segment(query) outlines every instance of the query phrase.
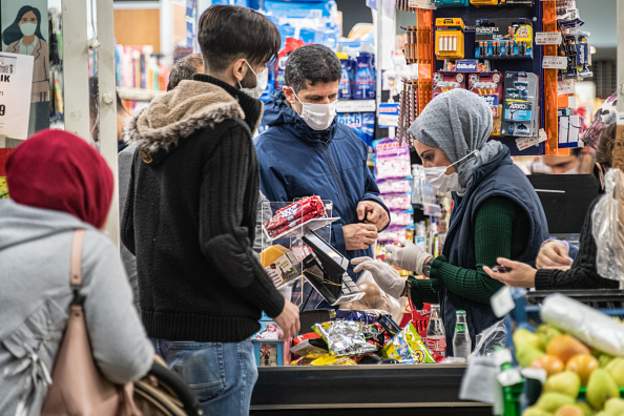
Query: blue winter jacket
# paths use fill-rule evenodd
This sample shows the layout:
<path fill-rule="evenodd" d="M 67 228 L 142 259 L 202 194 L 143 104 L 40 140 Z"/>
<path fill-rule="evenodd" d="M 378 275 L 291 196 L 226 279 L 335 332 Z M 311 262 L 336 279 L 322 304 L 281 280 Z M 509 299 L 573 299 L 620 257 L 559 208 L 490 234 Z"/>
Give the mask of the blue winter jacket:
<path fill-rule="evenodd" d="M 267 107 L 264 120 L 269 128 L 257 138 L 256 147 L 261 173 L 261 190 L 271 202 L 291 201 L 297 198 L 318 194 L 323 200 L 333 201 L 333 216 L 341 218 L 332 227 L 331 244 L 349 259 L 372 255 L 372 249 L 355 251 L 346 251 L 342 226 L 358 222 L 356 208 L 359 202 L 365 200 L 375 201 L 387 209 L 379 194 L 379 190 L 367 165 L 367 146 L 346 126 L 335 121 L 330 128 L 324 131 L 314 131 L 292 109 L 281 95 Z"/>

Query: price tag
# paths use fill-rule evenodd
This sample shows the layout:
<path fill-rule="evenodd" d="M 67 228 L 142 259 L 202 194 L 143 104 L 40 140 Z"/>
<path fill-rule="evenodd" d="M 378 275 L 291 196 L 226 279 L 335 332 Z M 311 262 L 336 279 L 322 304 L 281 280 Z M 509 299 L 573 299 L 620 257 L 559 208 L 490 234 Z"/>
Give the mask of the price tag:
<path fill-rule="evenodd" d="M 516 139 L 516 144 L 519 150 L 522 151 L 546 141 L 547 137 L 546 132 L 540 128 L 538 137 L 522 137 Z"/>
<path fill-rule="evenodd" d="M 560 45 L 562 41 L 562 36 L 561 32 L 557 31 L 555 32 L 536 32 L 535 37 L 535 43 L 538 45 Z"/>
<path fill-rule="evenodd" d="M 564 57 L 558 56 L 544 56 L 542 66 L 545 69 L 559 69 L 563 70 L 567 69 L 567 57 L 563 56 Z"/>
<path fill-rule="evenodd" d="M 568 95 L 573 94 L 575 93 L 576 81 L 571 79 L 567 79 L 569 80 L 562 80 L 558 82 L 558 95 Z"/>
<path fill-rule="evenodd" d="M 31 96 L 33 73 L 34 58 L 32 56 L 7 53 L 0 53 L 0 135 L 15 139 L 23 140 L 27 138 L 31 103 Z"/>

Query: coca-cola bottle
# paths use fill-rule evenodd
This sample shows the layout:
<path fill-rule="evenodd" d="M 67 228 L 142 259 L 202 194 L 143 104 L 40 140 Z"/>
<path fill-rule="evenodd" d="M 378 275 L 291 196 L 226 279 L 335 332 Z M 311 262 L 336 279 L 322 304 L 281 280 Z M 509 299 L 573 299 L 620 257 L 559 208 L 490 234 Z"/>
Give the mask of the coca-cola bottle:
<path fill-rule="evenodd" d="M 446 336 L 443 322 L 440 315 L 440 306 L 436 304 L 431 305 L 430 319 L 428 323 L 425 341 L 427 347 L 437 361 L 441 361 L 445 358 L 446 350 Z"/>

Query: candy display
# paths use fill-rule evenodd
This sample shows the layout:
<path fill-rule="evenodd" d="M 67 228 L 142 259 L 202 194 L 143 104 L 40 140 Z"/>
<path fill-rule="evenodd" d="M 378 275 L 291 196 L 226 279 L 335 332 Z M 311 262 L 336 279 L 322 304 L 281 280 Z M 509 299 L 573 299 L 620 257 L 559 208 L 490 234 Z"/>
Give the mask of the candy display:
<path fill-rule="evenodd" d="M 430 352 L 425 345 L 422 339 L 411 322 L 385 346 L 383 351 L 386 358 L 395 360 L 401 363 L 407 364 L 436 363 Z"/>
<path fill-rule="evenodd" d="M 478 59 L 500 59 L 533 58 L 533 27 L 530 20 L 521 18 L 515 19 L 499 18 L 501 19 L 479 19 L 476 23 L 475 52 L 474 57 Z"/>
<path fill-rule="evenodd" d="M 405 142 L 398 142 L 392 139 L 383 139 L 375 143 L 375 160 L 376 176 L 382 196 L 391 213 L 391 227 L 379 236 L 379 242 L 397 244 L 411 241 L 413 230 L 413 216 L 411 181 L 411 163 L 409 145 Z"/>
<path fill-rule="evenodd" d="M 287 206 L 277 210 L 274 215 L 265 225 L 265 229 L 268 235 L 273 238 L 281 235 L 298 226 L 303 224 L 311 219 L 325 217 L 326 213 L 325 205 L 319 196 L 314 195 L 309 197 L 302 198 Z"/>

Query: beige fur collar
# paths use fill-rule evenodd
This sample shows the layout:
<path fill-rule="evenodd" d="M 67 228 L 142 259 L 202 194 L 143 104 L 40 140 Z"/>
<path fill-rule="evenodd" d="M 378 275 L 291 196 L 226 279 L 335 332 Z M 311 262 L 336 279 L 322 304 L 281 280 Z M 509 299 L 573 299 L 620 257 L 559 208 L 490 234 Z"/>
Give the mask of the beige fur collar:
<path fill-rule="evenodd" d="M 154 99 L 149 106 L 132 119 L 128 126 L 127 135 L 130 142 L 136 143 L 143 153 L 153 155 L 161 150 L 167 151 L 176 146 L 180 140 L 188 137 L 198 130 L 215 125 L 227 119 L 236 118 L 244 121 L 245 115 L 237 100 L 220 87 L 211 83 L 189 80 L 184 80 L 176 88 L 161 96 Z"/>

